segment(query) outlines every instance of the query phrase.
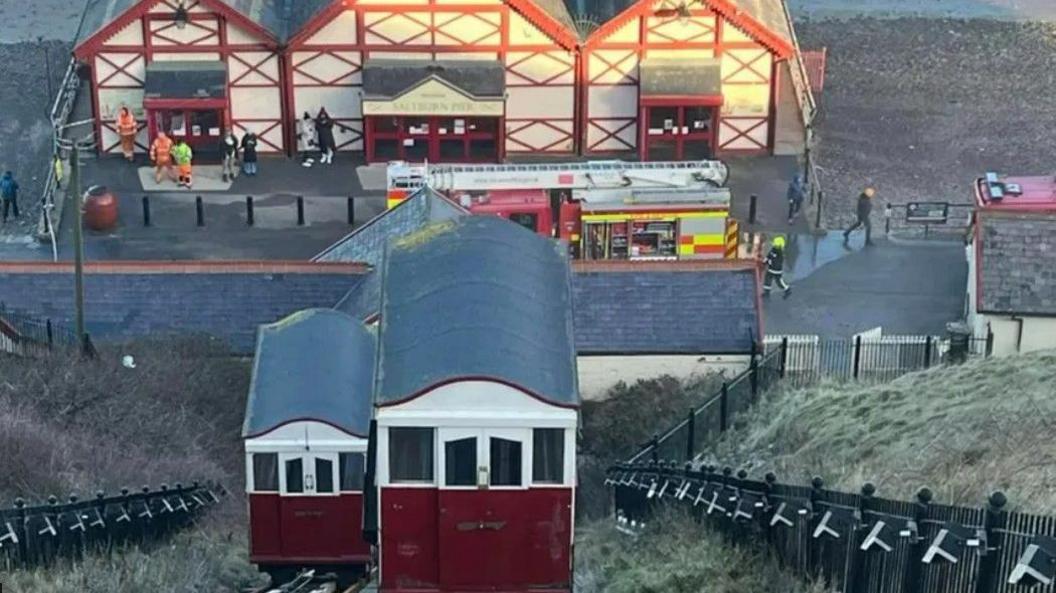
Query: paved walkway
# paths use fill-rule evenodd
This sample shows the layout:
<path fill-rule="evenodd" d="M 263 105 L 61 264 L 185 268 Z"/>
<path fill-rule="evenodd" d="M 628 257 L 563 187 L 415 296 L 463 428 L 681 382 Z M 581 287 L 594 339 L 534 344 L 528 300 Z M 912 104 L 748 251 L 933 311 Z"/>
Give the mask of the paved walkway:
<path fill-rule="evenodd" d="M 847 336 L 876 327 L 882 327 L 885 334 L 943 334 L 946 322 L 963 317 L 967 274 L 964 246 L 961 242 L 919 241 L 915 242 L 875 239 L 877 246 L 862 247 L 863 236 L 853 237 L 850 246 L 844 247 L 839 231 L 820 237 L 801 235 L 794 237 L 789 249 L 788 280 L 794 289 L 787 301 L 776 293 L 764 303 L 765 331 L 769 334 L 819 334 L 825 336 Z"/>

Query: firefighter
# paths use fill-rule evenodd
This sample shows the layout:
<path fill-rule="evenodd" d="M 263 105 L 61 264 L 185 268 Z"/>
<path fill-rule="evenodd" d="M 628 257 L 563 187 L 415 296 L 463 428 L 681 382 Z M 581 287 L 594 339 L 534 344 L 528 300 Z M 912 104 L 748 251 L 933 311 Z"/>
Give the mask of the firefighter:
<path fill-rule="evenodd" d="M 782 236 L 778 236 L 773 239 L 771 248 L 764 261 L 766 268 L 763 289 L 763 297 L 769 297 L 772 288 L 772 284 L 776 281 L 778 287 L 782 289 L 784 298 L 788 298 L 792 288 L 784 281 L 783 277 L 785 254 L 785 238 Z"/>
<path fill-rule="evenodd" d="M 192 167 L 193 151 L 182 137 L 172 150 L 172 155 L 177 165 L 178 179 L 178 184 L 187 188 L 191 188 L 193 183 L 192 174 Z"/>
<path fill-rule="evenodd" d="M 129 162 L 133 162 L 137 127 L 137 123 L 133 115 L 127 106 L 122 106 L 116 121 L 123 155 Z"/>
<path fill-rule="evenodd" d="M 175 175 L 172 164 L 172 157 L 173 143 L 171 138 L 163 131 L 159 131 L 157 137 L 151 145 L 150 156 L 155 165 L 155 181 L 160 185 L 163 173 L 170 180 L 175 180 Z"/>

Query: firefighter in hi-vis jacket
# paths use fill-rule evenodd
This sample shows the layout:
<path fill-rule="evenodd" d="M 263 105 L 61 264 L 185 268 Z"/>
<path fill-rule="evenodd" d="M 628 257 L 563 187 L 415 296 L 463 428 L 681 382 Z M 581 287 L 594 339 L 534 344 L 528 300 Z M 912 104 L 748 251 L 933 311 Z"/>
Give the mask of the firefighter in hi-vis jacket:
<path fill-rule="evenodd" d="M 763 289 L 763 296 L 768 298 L 772 289 L 772 284 L 776 281 L 777 286 L 782 289 L 784 298 L 788 298 L 792 288 L 787 284 L 783 278 L 785 254 L 785 238 L 782 236 L 778 236 L 773 239 L 771 248 L 766 257 L 764 263 L 766 268 Z"/>

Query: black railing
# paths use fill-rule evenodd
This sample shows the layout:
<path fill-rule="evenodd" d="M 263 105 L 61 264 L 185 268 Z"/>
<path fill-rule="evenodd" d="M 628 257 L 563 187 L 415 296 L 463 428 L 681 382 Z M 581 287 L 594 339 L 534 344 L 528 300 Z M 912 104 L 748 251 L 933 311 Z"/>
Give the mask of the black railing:
<path fill-rule="evenodd" d="M 221 488 L 195 483 L 188 488 L 178 484 L 173 488 L 163 485 L 157 490 L 143 489 L 135 494 L 124 489 L 119 495 L 107 497 L 101 492 L 91 499 L 81 500 L 72 495 L 65 504 L 52 497 L 44 504 L 29 507 L 22 499 L 16 500 L 14 508 L 0 509 L 0 569 L 9 570 L 49 565 L 61 558 L 78 560 L 88 553 L 105 553 L 124 545 L 139 545 L 161 540 L 182 529 L 189 527 L 208 508 L 218 503 L 224 492 Z"/>
<path fill-rule="evenodd" d="M 763 480 L 749 479 L 747 473 L 723 469 L 651 462 L 619 465 L 609 469 L 607 483 L 614 488 L 617 520 L 622 530 L 638 528 L 651 522 L 651 515 L 659 506 L 668 505 L 690 509 L 695 520 L 723 533 L 731 543 L 767 546 L 784 566 L 808 580 L 819 581 L 843 593 L 887 593 L 910 592 L 975 593 L 1056 592 L 1056 518 L 1005 511 L 1007 501 L 1002 493 L 994 493 L 983 508 L 935 505 L 931 491 L 922 488 L 913 502 L 880 498 L 870 483 L 856 494 L 827 490 L 819 477 L 809 486 L 783 485 L 770 473 Z"/>
<path fill-rule="evenodd" d="M 56 323 L 51 320 L 34 317 L 7 309 L 4 304 L 0 302 L 0 354 L 11 354 L 21 356 L 32 356 L 48 352 L 59 348 L 66 349 L 78 346 L 75 332 L 62 324 Z"/>

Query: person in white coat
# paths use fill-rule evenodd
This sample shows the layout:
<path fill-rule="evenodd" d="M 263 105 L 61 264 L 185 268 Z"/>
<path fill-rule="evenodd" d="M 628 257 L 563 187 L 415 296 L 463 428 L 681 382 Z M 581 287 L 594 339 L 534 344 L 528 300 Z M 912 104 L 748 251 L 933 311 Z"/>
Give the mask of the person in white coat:
<path fill-rule="evenodd" d="M 314 163 L 313 153 L 318 143 L 316 138 L 315 123 L 313 119 L 308 112 L 304 112 L 303 117 L 296 122 L 296 134 L 298 149 L 300 153 L 303 167 L 311 167 Z"/>

